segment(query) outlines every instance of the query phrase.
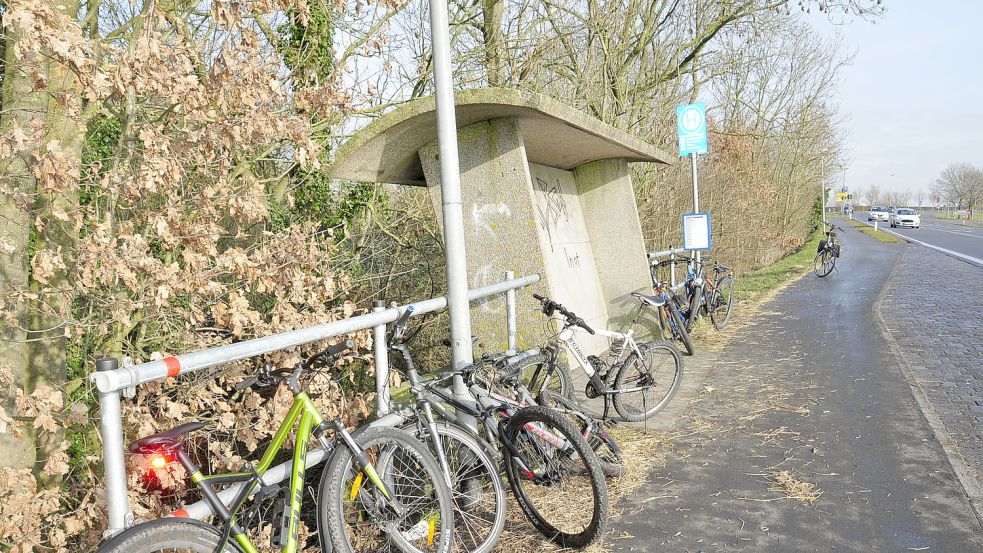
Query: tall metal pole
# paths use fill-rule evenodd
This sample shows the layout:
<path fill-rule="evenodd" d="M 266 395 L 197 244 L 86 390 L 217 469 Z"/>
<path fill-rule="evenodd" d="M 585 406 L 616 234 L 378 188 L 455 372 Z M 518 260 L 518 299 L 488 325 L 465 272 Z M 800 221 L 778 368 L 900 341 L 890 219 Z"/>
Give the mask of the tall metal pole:
<path fill-rule="evenodd" d="M 429 0 L 437 116 L 443 228 L 448 286 L 447 300 L 450 319 L 450 336 L 452 347 L 452 364 L 456 368 L 473 362 L 471 334 L 470 306 L 467 298 L 468 290 L 466 256 L 464 235 L 462 198 L 460 181 L 456 123 L 450 55 L 447 0 Z M 461 377 L 454 377 L 454 390 L 456 394 L 466 395 L 467 391 Z"/>
<path fill-rule="evenodd" d="M 697 163 L 697 153 L 691 153 L 691 167 L 693 187 L 693 197 L 694 213 L 699 213 L 700 211 L 699 205 Z M 696 264 L 699 264 L 701 259 L 701 251 L 696 249 L 694 257 Z"/>
<path fill-rule="evenodd" d="M 826 217 L 825 205 L 826 193 L 824 182 L 825 176 L 825 160 L 823 160 L 820 182 L 821 194 L 821 205 L 822 221 L 824 225 L 823 231 L 825 231 Z"/>

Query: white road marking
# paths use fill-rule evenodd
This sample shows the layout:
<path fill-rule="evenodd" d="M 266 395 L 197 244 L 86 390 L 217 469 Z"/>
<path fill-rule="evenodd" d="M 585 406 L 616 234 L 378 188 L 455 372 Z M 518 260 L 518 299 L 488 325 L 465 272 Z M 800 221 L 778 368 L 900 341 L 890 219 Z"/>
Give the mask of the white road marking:
<path fill-rule="evenodd" d="M 907 235 L 903 235 L 894 231 L 879 227 L 878 230 L 890 233 L 908 241 L 931 248 L 975 264 L 979 266 L 983 266 L 983 259 L 981 259 L 958 252 L 937 246 L 912 238 Z M 868 223 L 868 226 L 874 226 Z"/>

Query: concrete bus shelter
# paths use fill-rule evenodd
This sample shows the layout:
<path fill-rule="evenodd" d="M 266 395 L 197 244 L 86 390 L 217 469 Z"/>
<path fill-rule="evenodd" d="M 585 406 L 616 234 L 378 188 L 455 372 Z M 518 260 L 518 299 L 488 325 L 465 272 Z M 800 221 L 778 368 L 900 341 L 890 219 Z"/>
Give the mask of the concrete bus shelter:
<path fill-rule="evenodd" d="M 536 312 L 532 291 L 550 296 L 598 327 L 624 328 L 638 304 L 629 293 L 651 289 L 648 262 L 627 163 L 632 162 L 670 163 L 673 158 L 648 143 L 552 99 L 529 92 L 488 88 L 456 92 L 455 96 L 469 283 L 471 289 L 501 280 L 508 269 L 520 276 L 539 272 L 543 277 L 538 285 L 518 296 L 518 344 L 520 348 L 542 344 L 545 318 Z M 441 209 L 439 155 L 434 97 L 409 102 L 382 116 L 357 133 L 339 149 L 328 173 L 336 179 L 428 187 L 437 213 Z M 472 309 L 472 327 L 488 348 L 501 351 L 508 341 L 501 320 L 505 311 L 500 298 Z M 607 348 L 606 341 L 586 338 L 579 341 L 590 354 Z"/>

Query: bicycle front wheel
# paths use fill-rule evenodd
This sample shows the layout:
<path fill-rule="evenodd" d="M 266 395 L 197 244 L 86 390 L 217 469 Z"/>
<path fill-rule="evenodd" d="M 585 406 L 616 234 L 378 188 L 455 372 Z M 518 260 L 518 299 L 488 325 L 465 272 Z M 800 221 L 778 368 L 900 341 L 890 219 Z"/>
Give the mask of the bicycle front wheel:
<path fill-rule="evenodd" d="M 173 518 L 164 518 L 144 522 L 131 527 L 111 539 L 98 549 L 96 553 L 172 553 L 176 552 L 199 553 L 212 553 L 217 551 L 222 536 L 216 528 L 196 520 Z M 240 549 L 231 541 L 222 549 L 227 553 L 240 553 Z"/>
<path fill-rule="evenodd" d="M 622 476 L 625 472 L 621 450 L 611 435 L 605 431 L 601 422 L 595 419 L 588 413 L 575 401 L 546 391 L 536 399 L 539 404 L 565 416 L 573 424 L 578 428 L 597 457 L 601 468 L 605 476 L 614 477 Z"/>
<path fill-rule="evenodd" d="M 547 538 L 563 547 L 584 548 L 603 534 L 607 525 L 608 497 L 606 484 L 596 456 L 584 439 L 565 417 L 545 407 L 533 406 L 520 409 L 507 422 L 500 437 L 506 445 L 504 453 L 506 474 L 512 489 L 527 519 Z"/>
<path fill-rule="evenodd" d="M 650 418 L 667 406 L 679 387 L 682 374 L 682 356 L 673 344 L 663 341 L 659 341 L 640 345 L 641 356 L 636 352 L 632 352 L 619 369 L 614 384 L 613 404 L 619 415 L 627 421 L 637 422 Z"/>
<path fill-rule="evenodd" d="M 685 325 L 685 321 L 680 313 L 677 309 L 667 305 L 666 307 L 660 308 L 660 310 L 666 309 L 667 322 L 672 331 L 672 336 L 683 343 L 685 349 L 688 355 L 693 355 L 695 351 L 693 344 Z"/>
<path fill-rule="evenodd" d="M 832 254 L 831 249 L 826 248 L 817 254 L 814 261 L 814 272 L 819 277 L 825 277 L 832 271 L 835 263 L 835 258 Z"/>
<path fill-rule="evenodd" d="M 455 513 L 454 553 L 488 553 L 493 549 L 504 528 L 507 511 L 505 490 L 496 462 L 470 433 L 454 425 L 442 421 L 436 423 L 436 431 L 446 458 Z M 431 444 L 432 437 L 427 429 L 421 430 L 414 424 L 403 428 L 406 432 L 414 432 L 421 440 Z"/>
<path fill-rule="evenodd" d="M 534 398 L 544 391 L 548 391 L 569 398 L 573 395 L 573 379 L 568 367 L 555 357 L 544 354 L 537 354 L 525 358 L 509 366 L 507 371 L 517 371 L 519 380 L 530 392 Z"/>
<path fill-rule="evenodd" d="M 710 300 L 710 317 L 711 321 L 717 330 L 722 330 L 728 323 L 731 316 L 734 299 L 734 278 L 728 275 L 719 279 Z"/>
<path fill-rule="evenodd" d="M 454 515 L 451 493 L 436 461 L 423 444 L 398 429 L 380 427 L 367 429 L 356 438 L 380 478 L 394 495 L 386 499 L 383 491 L 374 484 L 367 471 L 363 470 L 350 449 L 339 444 L 322 476 L 318 505 L 318 526 L 326 531 L 335 553 L 368 553 L 400 551 L 404 553 L 451 553 Z"/>

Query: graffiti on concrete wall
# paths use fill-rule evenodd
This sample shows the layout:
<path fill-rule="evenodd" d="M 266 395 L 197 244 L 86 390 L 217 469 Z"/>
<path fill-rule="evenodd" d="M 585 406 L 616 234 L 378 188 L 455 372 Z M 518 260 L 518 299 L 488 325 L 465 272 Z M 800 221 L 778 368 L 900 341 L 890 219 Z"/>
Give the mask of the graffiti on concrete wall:
<path fill-rule="evenodd" d="M 561 220 L 569 222 L 570 214 L 562 193 L 559 178 L 553 184 L 537 176 L 535 178 L 537 188 L 542 194 L 538 197 L 537 206 L 540 216 L 540 222 L 549 239 L 551 250 L 555 250 L 554 242 L 557 226 Z"/>

